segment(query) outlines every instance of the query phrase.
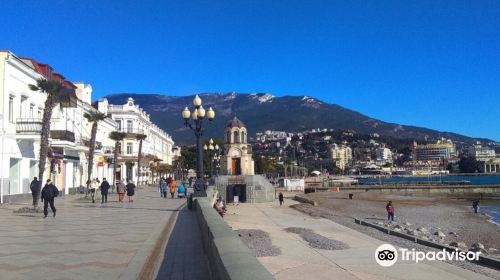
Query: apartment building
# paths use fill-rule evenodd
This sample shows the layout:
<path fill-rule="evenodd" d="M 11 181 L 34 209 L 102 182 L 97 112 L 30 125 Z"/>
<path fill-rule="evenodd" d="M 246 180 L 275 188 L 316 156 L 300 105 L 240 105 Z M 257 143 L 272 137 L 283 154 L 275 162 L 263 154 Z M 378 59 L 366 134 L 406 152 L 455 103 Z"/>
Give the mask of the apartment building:
<path fill-rule="evenodd" d="M 103 99 L 99 100 L 97 106 L 100 111 L 108 115 L 117 124 L 117 130 L 125 133 L 125 138 L 121 143 L 120 155 L 118 159 L 118 165 L 117 178 L 124 180 L 129 179 L 142 184 L 150 181 L 152 176 L 149 166 L 157 161 L 166 164 L 172 164 L 174 157 L 174 142 L 171 136 L 165 132 L 155 124 L 151 122 L 150 115 L 139 106 L 135 102 L 133 98 L 129 98 L 124 105 L 110 105 L 107 99 Z M 142 151 L 141 170 L 137 170 L 137 165 L 139 145 L 138 135 L 145 135 L 142 145 Z"/>

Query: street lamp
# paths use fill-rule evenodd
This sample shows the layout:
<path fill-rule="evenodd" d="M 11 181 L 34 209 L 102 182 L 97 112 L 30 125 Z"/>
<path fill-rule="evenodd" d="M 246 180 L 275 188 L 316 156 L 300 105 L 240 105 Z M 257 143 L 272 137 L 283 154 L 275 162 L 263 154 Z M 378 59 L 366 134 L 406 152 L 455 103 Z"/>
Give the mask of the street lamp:
<path fill-rule="evenodd" d="M 208 145 L 205 144 L 204 146 L 204 150 L 207 151 L 210 162 L 210 177 L 213 177 L 214 175 L 214 165 L 219 158 L 219 148 L 218 144 L 213 145 L 215 144 L 214 143 L 213 139 L 210 139 Z"/>
<path fill-rule="evenodd" d="M 206 118 L 211 122 L 215 117 L 215 111 L 210 107 L 207 112 L 203 107 L 201 98 L 197 94 L 193 100 L 194 109 L 192 113 L 187 106 L 182 112 L 182 116 L 184 120 L 185 126 L 188 127 L 195 132 L 196 140 L 196 148 L 197 152 L 196 163 L 196 174 L 197 178 L 194 187 L 194 196 L 197 197 L 207 196 L 206 191 L 206 184 L 203 178 L 203 153 L 201 141 L 201 137 L 205 129 L 204 129 L 202 125 L 205 118 Z"/>

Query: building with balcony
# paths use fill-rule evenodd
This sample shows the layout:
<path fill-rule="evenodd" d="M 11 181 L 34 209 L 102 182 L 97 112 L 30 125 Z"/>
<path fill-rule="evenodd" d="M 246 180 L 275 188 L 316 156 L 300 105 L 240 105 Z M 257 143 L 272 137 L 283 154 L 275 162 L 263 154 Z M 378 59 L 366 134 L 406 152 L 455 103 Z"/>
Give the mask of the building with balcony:
<path fill-rule="evenodd" d="M 469 150 L 469 155 L 478 161 L 485 162 L 492 160 L 496 158 L 496 154 L 495 149 L 491 148 L 487 146 L 483 146 L 483 145 L 479 143 L 475 143 Z"/>
<path fill-rule="evenodd" d="M 126 133 L 125 139 L 121 143 L 120 155 L 118 161 L 119 167 L 116 176 L 122 180 L 129 179 L 142 184 L 149 181 L 151 177 L 151 173 L 149 166 L 155 162 L 160 162 L 166 164 L 172 164 L 174 156 L 174 142 L 171 136 L 164 131 L 151 121 L 150 115 L 141 108 L 132 98 L 128 98 L 125 104 L 121 105 L 117 105 L 109 104 L 107 99 L 102 99 L 98 101 L 97 108 L 102 112 L 108 115 L 116 124 L 117 130 Z M 137 165 L 139 146 L 140 141 L 136 139 L 138 135 L 145 135 L 146 137 L 142 142 L 142 150 L 141 171 L 137 170 Z"/>
<path fill-rule="evenodd" d="M 352 162 L 352 150 L 349 146 L 333 144 L 332 148 L 330 150 L 330 154 L 331 158 L 335 163 L 336 167 L 343 170 L 346 168 L 346 165 Z"/>
<path fill-rule="evenodd" d="M 377 163 L 384 164 L 393 162 L 391 150 L 385 147 L 378 147 L 375 152 L 376 154 L 376 159 Z"/>
<path fill-rule="evenodd" d="M 45 170 L 44 179 L 51 178 L 62 193 L 69 193 L 70 189 L 82 186 L 86 180 L 87 172 L 88 142 L 90 135 L 91 126 L 83 116 L 87 112 L 97 110 L 90 105 L 92 86 L 81 83 L 72 83 L 66 80 L 64 76 L 55 72 L 49 65 L 38 62 L 30 58 L 21 58 L 8 51 L 0 51 L 0 183 L 1 197 L 10 200 L 30 193 L 29 185 L 34 176 L 38 177 L 38 164 L 40 145 L 40 134 L 42 126 L 42 118 L 46 97 L 46 93 L 31 91 L 29 84 L 35 84 L 39 78 L 58 80 L 69 89 L 70 95 L 55 106 L 52 113 L 49 136 L 49 152 Z M 99 123 L 98 129 L 94 176 L 100 178 L 113 175 L 111 169 L 104 164 L 100 164 L 98 160 L 102 158 L 114 144 L 108 137 L 109 133 L 116 129 L 116 123 L 110 119 Z"/>
<path fill-rule="evenodd" d="M 457 153 L 455 145 L 451 140 L 447 139 L 440 139 L 434 144 L 418 145 L 415 141 L 413 150 L 414 152 L 414 160 L 419 161 L 439 161 L 448 160 L 457 157 Z"/>

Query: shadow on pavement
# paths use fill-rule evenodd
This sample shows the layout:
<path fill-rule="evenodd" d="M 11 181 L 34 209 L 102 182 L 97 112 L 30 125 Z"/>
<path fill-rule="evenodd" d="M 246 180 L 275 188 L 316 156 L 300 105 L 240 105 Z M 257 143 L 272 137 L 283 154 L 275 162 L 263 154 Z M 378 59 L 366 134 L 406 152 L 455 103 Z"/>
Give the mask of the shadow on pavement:
<path fill-rule="evenodd" d="M 164 257 L 156 279 L 158 280 L 169 279 L 185 279 L 210 280 L 210 274 L 207 260 L 203 250 L 201 235 L 197 220 L 196 213 L 185 207 L 179 211 L 178 217 L 167 244 Z"/>

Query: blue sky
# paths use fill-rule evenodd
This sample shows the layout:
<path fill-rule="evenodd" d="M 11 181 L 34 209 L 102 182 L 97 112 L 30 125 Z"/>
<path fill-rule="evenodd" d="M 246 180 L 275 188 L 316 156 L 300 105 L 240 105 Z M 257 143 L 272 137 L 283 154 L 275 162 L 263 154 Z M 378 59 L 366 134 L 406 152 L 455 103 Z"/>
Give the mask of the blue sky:
<path fill-rule="evenodd" d="M 303 95 L 314 96 L 330 103 L 335 103 L 385 121 L 419 126 L 500 140 L 500 1 L 422 1 L 327 1 L 311 0 L 165 1 L 82 1 L 71 0 L 51 1 L 3 1 L 0 22 L 0 49 L 8 49 L 20 56 L 28 56 L 49 64 L 72 81 L 83 81 L 93 84 L 95 98 L 119 92 L 158 93 L 173 95 L 185 95 L 201 92 L 269 92 L 275 95 Z"/>

